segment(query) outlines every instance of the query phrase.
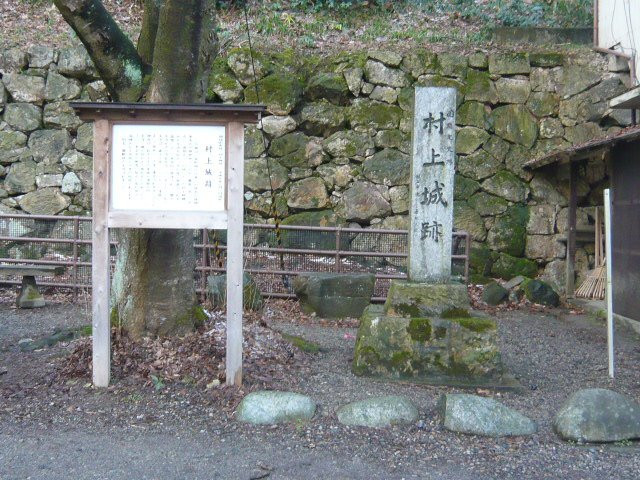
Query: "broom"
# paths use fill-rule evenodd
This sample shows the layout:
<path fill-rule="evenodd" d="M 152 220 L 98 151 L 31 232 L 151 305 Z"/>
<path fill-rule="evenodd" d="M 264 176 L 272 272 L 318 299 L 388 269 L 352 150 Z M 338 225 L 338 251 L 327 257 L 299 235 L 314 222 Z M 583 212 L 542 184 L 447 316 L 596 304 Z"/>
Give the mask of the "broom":
<path fill-rule="evenodd" d="M 595 299 L 601 300 L 605 298 L 606 286 L 606 259 L 604 256 L 604 250 L 600 211 L 599 207 L 596 207 L 595 250 L 595 268 L 589 271 L 584 281 L 576 291 L 575 296 L 580 298 Z"/>

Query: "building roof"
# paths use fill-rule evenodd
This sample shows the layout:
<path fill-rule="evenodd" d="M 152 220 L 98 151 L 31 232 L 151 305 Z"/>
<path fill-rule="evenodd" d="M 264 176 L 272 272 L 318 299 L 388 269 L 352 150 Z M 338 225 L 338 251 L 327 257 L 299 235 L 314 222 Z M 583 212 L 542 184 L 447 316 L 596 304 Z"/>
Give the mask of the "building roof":
<path fill-rule="evenodd" d="M 534 159 L 530 160 L 524 164 L 524 168 L 534 170 L 550 164 L 559 163 L 567 163 L 595 156 L 597 154 L 609 151 L 612 147 L 619 143 L 640 140 L 640 126 L 632 126 L 621 130 L 614 134 L 601 138 L 595 139 L 560 150 L 556 150 Z"/>

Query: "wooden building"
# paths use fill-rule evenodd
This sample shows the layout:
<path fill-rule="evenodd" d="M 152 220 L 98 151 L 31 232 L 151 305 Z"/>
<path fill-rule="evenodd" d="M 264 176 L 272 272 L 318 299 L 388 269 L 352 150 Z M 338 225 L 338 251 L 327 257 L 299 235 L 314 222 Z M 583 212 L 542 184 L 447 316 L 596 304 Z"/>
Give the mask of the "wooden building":
<path fill-rule="evenodd" d="M 575 288 L 576 218 L 577 206 L 577 182 L 582 166 L 589 160 L 607 162 L 609 172 L 612 209 L 612 257 L 613 302 L 614 314 L 621 319 L 631 320 L 634 327 L 640 328 L 640 126 L 635 126 L 624 129 L 612 136 L 594 140 L 546 155 L 528 162 L 525 167 L 532 170 L 543 168 L 555 168 L 562 164 L 570 164 L 570 190 L 567 238 L 567 260 L 566 291 L 568 297 L 572 296 Z"/>

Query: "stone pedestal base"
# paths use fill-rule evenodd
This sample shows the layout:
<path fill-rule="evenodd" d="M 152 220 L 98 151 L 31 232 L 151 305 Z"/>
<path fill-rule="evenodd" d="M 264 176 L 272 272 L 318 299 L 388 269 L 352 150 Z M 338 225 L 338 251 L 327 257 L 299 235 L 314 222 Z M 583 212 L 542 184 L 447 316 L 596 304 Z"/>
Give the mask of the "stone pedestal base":
<path fill-rule="evenodd" d="M 462 316 L 467 315 L 467 311 L 470 307 L 470 302 L 466 285 L 457 283 L 443 284 L 419 283 L 395 280 L 391 282 L 384 308 L 385 314 L 389 316 L 419 317 L 428 316 L 448 316 Z"/>
<path fill-rule="evenodd" d="M 17 306 L 20 308 L 37 308 L 45 306 L 45 301 L 38 289 L 34 276 L 23 276 L 21 287 L 17 300 Z"/>
<path fill-rule="evenodd" d="M 457 284 L 425 284 L 406 282 L 393 282 L 384 306 L 370 305 L 361 317 L 356 344 L 352 370 L 355 374 L 391 380 L 400 380 L 437 385 L 447 385 L 463 387 L 481 387 L 497 389 L 511 389 L 520 387 L 516 380 L 505 373 L 498 344 L 498 334 L 496 322 L 489 318 L 470 317 L 468 311 L 470 304 L 466 285 Z"/>

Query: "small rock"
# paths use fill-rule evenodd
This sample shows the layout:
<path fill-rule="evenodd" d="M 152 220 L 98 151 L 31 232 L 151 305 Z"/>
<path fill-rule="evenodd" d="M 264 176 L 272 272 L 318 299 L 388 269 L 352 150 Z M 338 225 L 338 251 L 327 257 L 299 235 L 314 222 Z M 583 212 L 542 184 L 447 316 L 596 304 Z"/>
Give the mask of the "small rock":
<path fill-rule="evenodd" d="M 514 288 L 524 282 L 525 278 L 524 276 L 519 275 L 515 277 L 508 281 L 503 285 L 505 289 L 510 290 Z"/>
<path fill-rule="evenodd" d="M 305 421 L 311 420 L 316 410 L 316 404 L 311 398 L 297 393 L 281 391 L 259 391 L 251 393 L 244 398 L 237 409 L 236 416 L 237 420 L 253 424 L 274 424 L 286 422 Z"/>
<path fill-rule="evenodd" d="M 532 420 L 516 411 L 492 399 L 468 394 L 444 394 L 439 401 L 439 409 L 443 424 L 446 429 L 456 432 L 494 437 L 531 435 L 536 432 L 537 426 Z"/>
<path fill-rule="evenodd" d="M 559 296 L 548 283 L 538 280 L 532 280 L 525 283 L 522 288 L 527 299 L 533 303 L 554 307 L 558 306 L 559 302 Z"/>
<path fill-rule="evenodd" d="M 485 286 L 482 295 L 482 300 L 489 305 L 495 306 L 505 301 L 508 297 L 509 291 L 505 288 L 496 282 L 491 282 Z"/>
<path fill-rule="evenodd" d="M 565 440 L 583 442 L 612 442 L 640 438 L 640 405 L 632 398 L 607 389 L 594 388 L 581 390 L 573 394 L 562 407 L 555 418 L 554 427 L 557 434 Z"/>
<path fill-rule="evenodd" d="M 410 424 L 416 422 L 418 418 L 418 411 L 411 401 L 404 397 L 398 396 L 385 396 L 383 397 L 375 397 L 360 401 L 348 404 L 338 409 L 337 414 L 339 422 L 345 425 L 379 428 L 399 424 Z"/>

